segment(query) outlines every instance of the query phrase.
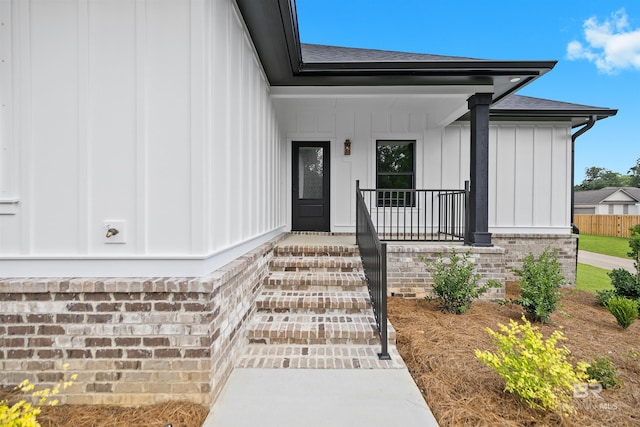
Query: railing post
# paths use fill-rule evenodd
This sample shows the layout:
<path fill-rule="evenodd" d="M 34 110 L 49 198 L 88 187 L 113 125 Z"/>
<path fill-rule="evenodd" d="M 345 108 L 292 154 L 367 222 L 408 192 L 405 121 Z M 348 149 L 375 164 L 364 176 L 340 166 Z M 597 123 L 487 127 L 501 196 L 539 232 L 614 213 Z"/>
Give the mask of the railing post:
<path fill-rule="evenodd" d="M 379 309 L 380 313 L 379 318 L 379 324 L 381 344 L 381 353 L 377 354 L 380 360 L 392 360 L 388 352 L 388 336 L 387 313 L 387 243 L 381 243 L 380 264 L 380 298 Z"/>
<path fill-rule="evenodd" d="M 468 180 L 464 182 L 465 187 L 464 208 L 464 212 L 465 217 L 464 222 L 464 245 L 471 245 L 470 234 L 470 219 L 469 210 L 470 202 L 469 204 L 470 187 L 470 183 Z"/>
<path fill-rule="evenodd" d="M 356 245 L 360 246 L 359 245 L 359 208 L 360 198 L 358 197 L 360 194 L 360 189 L 359 180 L 356 180 L 356 234 Z"/>

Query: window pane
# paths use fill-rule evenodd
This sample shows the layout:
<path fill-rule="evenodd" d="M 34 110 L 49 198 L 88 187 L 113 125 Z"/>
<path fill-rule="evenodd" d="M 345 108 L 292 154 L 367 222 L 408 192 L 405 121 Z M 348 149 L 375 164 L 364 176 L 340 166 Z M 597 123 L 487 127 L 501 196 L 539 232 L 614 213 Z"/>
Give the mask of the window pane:
<path fill-rule="evenodd" d="M 378 173 L 390 172 L 394 173 L 403 172 L 413 172 L 414 168 L 414 147 L 415 143 L 412 141 L 377 141 L 377 169 Z"/>
<path fill-rule="evenodd" d="M 299 147 L 299 173 L 299 199 L 322 199 L 323 195 L 323 149 L 320 147 Z"/>
<path fill-rule="evenodd" d="M 378 177 L 378 183 L 377 187 L 381 189 L 387 189 L 385 188 L 396 189 L 412 189 L 414 188 L 412 175 L 390 175 L 380 174 Z"/>

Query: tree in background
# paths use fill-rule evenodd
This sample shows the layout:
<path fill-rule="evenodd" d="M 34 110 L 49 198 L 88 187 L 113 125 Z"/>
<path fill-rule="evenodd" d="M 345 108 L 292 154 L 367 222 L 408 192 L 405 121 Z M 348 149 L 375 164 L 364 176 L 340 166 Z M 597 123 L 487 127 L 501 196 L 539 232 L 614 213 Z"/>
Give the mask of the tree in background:
<path fill-rule="evenodd" d="M 636 160 L 636 165 L 630 168 L 628 172 L 628 175 L 630 175 L 630 186 L 635 187 L 639 187 L 640 189 L 640 158 Z"/>
<path fill-rule="evenodd" d="M 575 186 L 575 191 L 595 190 L 607 187 L 640 187 L 640 158 L 636 160 L 636 165 L 630 168 L 627 175 L 623 175 L 605 168 L 599 167 L 590 167 L 585 169 L 585 179 L 579 184 Z"/>

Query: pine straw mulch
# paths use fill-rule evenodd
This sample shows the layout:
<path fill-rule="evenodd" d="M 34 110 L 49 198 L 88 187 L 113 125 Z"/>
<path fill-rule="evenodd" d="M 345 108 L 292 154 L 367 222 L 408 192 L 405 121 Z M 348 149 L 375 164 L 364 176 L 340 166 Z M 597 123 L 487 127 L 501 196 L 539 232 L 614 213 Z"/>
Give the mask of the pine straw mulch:
<path fill-rule="evenodd" d="M 118 427 L 122 426 L 131 427 L 165 427 L 169 425 L 173 427 L 202 427 L 210 409 L 202 405 L 185 401 L 168 401 L 161 403 L 138 407 L 127 407 L 107 405 L 73 405 L 41 406 L 41 412 L 36 418 L 42 427 Z M 0 391 L 0 399 L 6 399 L 11 405 L 21 398 L 20 393 L 12 389 Z"/>
<path fill-rule="evenodd" d="M 486 333 L 485 328 L 498 329 L 498 322 L 507 325 L 510 319 L 518 321 L 523 313 L 521 307 L 512 305 L 502 306 L 492 302 L 475 302 L 470 310 L 461 316 L 441 312 L 434 301 L 389 298 L 389 317 L 398 335 L 398 349 L 440 426 L 636 426 L 640 425 L 640 321 L 633 324 L 625 331 L 620 328 L 611 314 L 597 304 L 593 295 L 582 291 L 564 289 L 559 312 L 553 314 L 549 325 L 538 325 L 546 339 L 555 329 L 560 328 L 568 340 L 560 343 L 571 351 L 573 361 L 590 361 L 599 356 L 608 356 L 618 368 L 618 373 L 625 383 L 622 388 L 602 391 L 601 398 L 574 399 L 576 413 L 567 417 L 531 409 L 514 395 L 504 391 L 504 382 L 500 376 L 475 358 L 473 349 L 494 350 L 491 337 Z M 516 289 L 512 285 L 506 289 L 513 298 Z"/>
<path fill-rule="evenodd" d="M 66 426 L 79 427 L 111 427 L 116 426 L 139 427 L 163 427 L 169 424 L 173 427 L 202 427 L 209 410 L 206 406 L 184 401 L 169 401 L 152 405 L 137 407 L 126 407 L 102 405 L 65 405 L 49 407 L 43 407 L 41 413 L 37 418 L 42 427 Z"/>

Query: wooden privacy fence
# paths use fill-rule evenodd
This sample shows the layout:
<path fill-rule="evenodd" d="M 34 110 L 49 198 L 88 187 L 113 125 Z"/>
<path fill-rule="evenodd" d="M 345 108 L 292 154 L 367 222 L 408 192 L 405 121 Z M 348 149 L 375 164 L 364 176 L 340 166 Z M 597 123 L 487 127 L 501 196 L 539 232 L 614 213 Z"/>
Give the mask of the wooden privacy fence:
<path fill-rule="evenodd" d="M 574 221 L 581 234 L 587 234 L 603 236 L 630 237 L 629 229 L 635 225 L 640 223 L 640 215 L 619 215 L 597 214 L 575 214 Z"/>

